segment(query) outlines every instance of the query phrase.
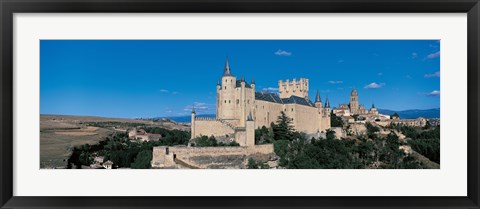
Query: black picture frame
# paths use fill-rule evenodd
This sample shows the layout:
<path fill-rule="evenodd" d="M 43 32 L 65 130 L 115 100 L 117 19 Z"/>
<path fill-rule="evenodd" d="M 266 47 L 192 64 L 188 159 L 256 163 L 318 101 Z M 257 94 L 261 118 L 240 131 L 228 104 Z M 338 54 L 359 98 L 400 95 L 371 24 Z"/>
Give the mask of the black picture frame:
<path fill-rule="evenodd" d="M 480 6 L 478 0 L 337 0 L 229 0 L 144 0 L 140 1 L 130 0 L 91 0 L 87 1 L 73 0 L 0 0 L 1 16 L 1 60 L 0 111 L 1 122 L 0 131 L 1 135 L 0 152 L 0 202 L 1 208 L 479 208 L 479 153 L 480 149 L 478 141 L 480 128 L 478 124 L 479 114 L 479 94 L 480 85 L 479 62 L 480 58 L 479 35 Z M 468 13 L 468 27 L 468 195 L 464 197 L 311 197 L 27 197 L 13 196 L 13 111 L 14 107 L 13 98 L 13 13 L 118 13 L 200 13 L 204 12 L 219 13 L 336 13 Z"/>

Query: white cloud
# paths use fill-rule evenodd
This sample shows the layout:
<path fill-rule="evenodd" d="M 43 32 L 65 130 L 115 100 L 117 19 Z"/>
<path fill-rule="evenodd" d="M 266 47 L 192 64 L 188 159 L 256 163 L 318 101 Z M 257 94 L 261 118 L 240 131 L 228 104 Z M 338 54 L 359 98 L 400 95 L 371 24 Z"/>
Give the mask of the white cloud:
<path fill-rule="evenodd" d="M 280 49 L 279 49 L 273 54 L 280 56 L 291 56 L 292 54 L 293 53 Z"/>
<path fill-rule="evenodd" d="M 425 78 L 440 77 L 440 72 L 438 71 L 435 72 L 430 74 L 425 74 L 424 76 Z"/>
<path fill-rule="evenodd" d="M 178 94 L 180 93 L 176 91 L 170 92 L 169 90 L 165 89 L 160 89 L 162 90 L 158 90 L 162 93 L 170 93 L 174 95 Z"/>
<path fill-rule="evenodd" d="M 413 59 L 416 59 L 418 56 L 419 55 L 415 52 L 414 51 L 411 55 L 412 60 Z"/>
<path fill-rule="evenodd" d="M 184 107 L 184 111 L 191 111 L 193 107 L 194 109 L 195 107 L 195 111 L 200 113 L 204 113 L 213 112 L 211 111 L 215 110 L 215 104 L 210 104 L 202 102 L 194 102 L 194 104 L 192 105 L 188 105 Z"/>
<path fill-rule="evenodd" d="M 376 84 L 378 83 L 375 82 L 373 82 L 369 84 L 364 87 L 366 89 L 377 89 L 382 87 L 385 86 L 385 83 Z"/>
<path fill-rule="evenodd" d="M 439 90 L 435 90 L 427 94 L 429 96 L 440 96 L 440 91 Z"/>
<path fill-rule="evenodd" d="M 343 61 L 345 60 L 339 60 L 336 62 L 341 63 L 345 62 Z"/>
<path fill-rule="evenodd" d="M 383 74 L 384 73 L 380 72 L 376 74 L 379 76 L 382 76 Z"/>
<path fill-rule="evenodd" d="M 438 51 L 427 55 L 427 57 L 428 59 L 432 59 L 440 57 L 440 51 Z"/>
<path fill-rule="evenodd" d="M 278 92 L 279 89 L 274 87 L 266 87 L 268 88 L 263 88 L 262 91 L 273 92 Z"/>
<path fill-rule="evenodd" d="M 328 81 L 329 84 L 341 84 L 344 82 L 342 81 Z"/>

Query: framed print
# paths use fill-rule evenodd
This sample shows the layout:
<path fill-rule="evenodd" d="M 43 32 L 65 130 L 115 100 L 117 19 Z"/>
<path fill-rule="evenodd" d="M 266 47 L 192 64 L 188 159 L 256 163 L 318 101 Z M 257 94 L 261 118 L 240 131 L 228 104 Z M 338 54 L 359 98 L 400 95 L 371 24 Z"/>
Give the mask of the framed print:
<path fill-rule="evenodd" d="M 277 207 L 300 208 L 312 207 L 325 208 L 479 208 L 478 153 L 479 10 L 478 1 L 338 1 L 208 1 L 204 0 L 175 2 L 158 0 L 141 2 L 125 1 L 102 1 L 80 2 L 52 1 L 23 2 L 2 1 L 1 146 L 1 208 L 113 208 L 193 208 L 200 207 L 273 208 Z"/>

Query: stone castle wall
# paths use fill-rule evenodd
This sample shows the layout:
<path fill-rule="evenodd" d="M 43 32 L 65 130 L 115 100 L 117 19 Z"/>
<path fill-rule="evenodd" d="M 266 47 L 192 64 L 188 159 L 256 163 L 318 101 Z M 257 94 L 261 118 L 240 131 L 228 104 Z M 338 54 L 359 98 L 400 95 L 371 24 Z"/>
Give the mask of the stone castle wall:
<path fill-rule="evenodd" d="M 295 115 L 294 120 L 295 128 L 297 131 L 304 132 L 308 134 L 315 133 L 317 133 L 317 131 L 322 131 L 324 130 L 320 130 L 321 126 L 321 115 L 319 112 L 318 108 L 305 106 L 303 105 L 294 105 L 295 107 Z"/>
<path fill-rule="evenodd" d="M 156 168 L 167 168 L 171 166 L 172 156 L 175 155 L 175 158 L 191 166 L 198 168 L 213 168 L 211 166 L 215 166 L 211 159 L 221 159 L 224 161 L 222 165 L 227 165 L 228 169 L 228 161 L 233 162 L 240 159 L 242 165 L 248 156 L 262 156 L 267 157 L 274 155 L 274 151 L 273 144 L 266 144 L 264 145 L 258 145 L 246 147 L 168 147 L 169 151 L 168 156 L 166 152 L 167 147 L 163 146 L 153 148 L 152 167 Z M 239 166 L 237 161 L 237 164 L 231 165 L 232 167 Z M 201 159 L 210 159 L 205 162 Z M 165 164 L 165 167 L 161 166 Z"/>
<path fill-rule="evenodd" d="M 255 102 L 255 106 L 254 117 L 256 128 L 260 128 L 263 126 L 270 127 L 270 125 L 273 121 L 275 123 L 280 115 L 280 111 L 284 111 L 284 105 L 282 104 L 269 102 L 261 100 L 256 100 Z"/>
<path fill-rule="evenodd" d="M 225 135 L 233 136 L 234 132 L 235 132 L 233 128 L 228 125 L 227 124 L 213 118 L 196 118 L 195 121 L 195 136 L 191 138 L 193 138 L 201 136 L 210 136 L 212 135 L 216 137 L 221 136 L 227 136 Z"/>

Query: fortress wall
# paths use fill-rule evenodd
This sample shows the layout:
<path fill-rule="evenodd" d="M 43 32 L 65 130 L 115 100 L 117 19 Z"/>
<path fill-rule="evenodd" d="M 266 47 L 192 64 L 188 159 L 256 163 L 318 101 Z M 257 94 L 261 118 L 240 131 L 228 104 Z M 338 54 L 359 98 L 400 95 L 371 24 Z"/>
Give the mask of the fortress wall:
<path fill-rule="evenodd" d="M 247 144 L 246 140 L 247 136 L 246 130 L 237 130 L 235 134 L 235 141 L 241 145 L 239 146 L 246 146 Z"/>
<path fill-rule="evenodd" d="M 302 132 L 309 134 L 317 133 L 317 130 L 321 129 L 320 124 L 321 122 L 320 115 L 317 108 L 313 107 L 309 107 L 304 105 L 300 105 L 296 104 L 295 107 L 295 115 L 294 119 L 295 127 L 296 130 Z"/>
<path fill-rule="evenodd" d="M 215 120 L 210 120 L 200 119 L 200 118 L 195 120 L 195 137 L 202 136 L 200 135 L 209 136 L 213 135 L 216 136 L 223 136 L 228 135 L 230 136 L 234 134 L 234 130 L 230 127 L 228 125 L 224 124 L 219 121 Z"/>
<path fill-rule="evenodd" d="M 200 158 L 211 159 L 224 157 L 229 158 L 233 158 L 229 161 L 239 160 L 243 162 L 247 156 L 252 155 L 273 155 L 274 151 L 273 144 L 267 144 L 263 145 L 259 145 L 247 147 L 169 147 L 169 153 L 170 154 L 166 155 L 166 146 L 155 147 L 153 148 L 152 167 L 161 167 L 161 165 L 169 165 L 169 159 L 175 154 L 176 158 L 192 166 L 199 168 L 207 168 L 214 162 L 204 162 L 197 160 Z"/>
<path fill-rule="evenodd" d="M 280 112 L 284 110 L 284 105 L 282 104 L 274 103 L 261 100 L 256 100 L 255 103 L 254 117 L 255 121 L 255 126 L 256 128 L 260 128 L 263 126 L 270 127 L 270 123 L 273 122 L 275 123 L 280 115 Z"/>

